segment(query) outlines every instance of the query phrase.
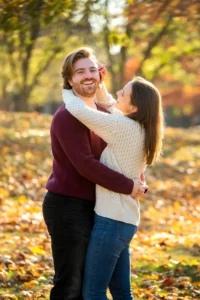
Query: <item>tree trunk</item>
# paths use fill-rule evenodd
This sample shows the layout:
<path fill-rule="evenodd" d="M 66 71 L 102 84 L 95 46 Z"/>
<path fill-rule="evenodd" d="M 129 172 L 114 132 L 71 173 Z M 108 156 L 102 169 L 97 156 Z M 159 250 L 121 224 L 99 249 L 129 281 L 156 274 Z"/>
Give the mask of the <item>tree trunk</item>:
<path fill-rule="evenodd" d="M 29 107 L 28 102 L 28 95 L 22 91 L 23 92 L 19 92 L 19 93 L 14 95 L 13 97 L 14 109 L 15 112 L 27 112 Z"/>
<path fill-rule="evenodd" d="M 126 53 L 127 47 L 123 46 L 121 47 L 120 56 L 120 70 L 119 70 L 120 72 L 119 83 L 121 89 L 124 85 L 125 83 L 125 69 L 126 57 Z"/>
<path fill-rule="evenodd" d="M 2 89 L 2 97 L 0 101 L 0 109 L 3 110 L 7 110 L 5 111 L 9 110 L 10 102 L 10 100 L 6 91 L 7 86 L 7 82 L 6 80 L 2 80 L 1 91 Z"/>

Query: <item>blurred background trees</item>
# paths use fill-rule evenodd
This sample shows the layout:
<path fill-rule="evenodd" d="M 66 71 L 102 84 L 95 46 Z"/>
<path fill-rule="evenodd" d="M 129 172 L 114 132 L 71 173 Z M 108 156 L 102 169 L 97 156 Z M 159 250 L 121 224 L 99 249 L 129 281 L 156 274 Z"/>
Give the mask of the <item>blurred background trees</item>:
<path fill-rule="evenodd" d="M 165 108 L 167 124 L 175 126 L 186 126 L 200 124 L 200 41 L 199 37 L 200 31 L 200 4 L 198 0 L 165 0 L 161 1 L 155 0 L 72 0 L 28 0 L 3 0 L 0 5 L 0 62 L 2 70 L 0 77 L 0 108 L 5 110 L 22 111 L 28 111 L 35 110 L 52 113 L 61 102 L 61 82 L 60 71 L 65 55 L 74 49 L 84 45 L 92 47 L 96 52 L 99 61 L 104 63 L 108 69 L 107 83 L 109 90 L 113 94 L 135 75 L 140 75 L 154 82 L 161 91 Z"/>

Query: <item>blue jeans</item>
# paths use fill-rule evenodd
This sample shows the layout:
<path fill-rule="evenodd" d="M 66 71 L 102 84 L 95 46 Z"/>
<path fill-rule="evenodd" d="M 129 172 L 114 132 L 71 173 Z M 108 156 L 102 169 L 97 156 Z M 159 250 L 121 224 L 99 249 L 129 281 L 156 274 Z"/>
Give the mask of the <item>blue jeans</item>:
<path fill-rule="evenodd" d="M 114 300 L 129 300 L 133 299 L 131 288 L 130 271 L 130 255 L 129 246 L 132 239 L 137 230 L 137 226 L 99 216 L 95 213 L 95 223 L 92 231 L 86 256 L 84 273 L 83 284 L 83 296 L 84 300 L 103 300 L 107 299 L 106 292 L 108 286 Z"/>

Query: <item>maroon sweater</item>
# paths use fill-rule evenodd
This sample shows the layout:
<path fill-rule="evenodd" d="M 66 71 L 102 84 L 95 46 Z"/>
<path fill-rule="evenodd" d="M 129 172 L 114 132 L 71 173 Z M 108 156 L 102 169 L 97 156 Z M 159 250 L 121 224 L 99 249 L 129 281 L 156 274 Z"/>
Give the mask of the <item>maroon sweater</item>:
<path fill-rule="evenodd" d="M 110 169 L 101 163 L 99 161 L 101 154 L 107 145 L 104 141 L 75 118 L 65 109 L 64 103 L 56 112 L 53 118 L 50 131 L 53 157 L 53 171 L 49 178 L 46 186 L 47 190 L 58 194 L 85 199 L 86 200 L 95 201 L 95 184 L 101 185 L 105 188 L 113 191 L 117 193 L 131 194 L 133 186 L 133 181 L 125 176 Z M 105 111 L 105 110 L 98 106 L 98 110 Z"/>

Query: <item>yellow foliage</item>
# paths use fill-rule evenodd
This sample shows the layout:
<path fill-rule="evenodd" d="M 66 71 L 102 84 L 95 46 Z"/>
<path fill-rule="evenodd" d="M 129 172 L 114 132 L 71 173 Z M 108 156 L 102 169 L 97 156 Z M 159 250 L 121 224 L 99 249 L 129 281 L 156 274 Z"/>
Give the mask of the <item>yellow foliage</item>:
<path fill-rule="evenodd" d="M 200 231 L 200 176 L 200 149 L 199 144 L 200 128 L 182 129 L 167 128 L 164 143 L 163 155 L 155 165 L 147 169 L 146 178 L 149 188 L 148 193 L 143 197 L 141 205 L 141 222 L 138 231 L 131 244 L 132 272 L 132 283 L 134 294 L 143 299 L 162 299 L 168 299 L 170 295 L 169 287 L 173 289 L 173 293 L 177 296 L 176 284 L 179 284 L 184 295 L 188 296 L 187 284 L 190 284 L 190 289 L 194 294 L 193 300 L 197 295 L 195 291 L 200 287 L 196 281 L 187 280 L 183 277 L 196 278 L 200 271 L 199 267 Z M 49 132 L 52 116 L 43 116 L 36 113 L 25 114 L 21 113 L 11 114 L 0 111 L 0 232 L 0 244 L 1 252 L 5 257 L 0 256 L 0 279 L 5 282 L 14 284 L 20 299 L 36 299 L 40 297 L 48 299 L 48 293 L 51 287 L 51 280 L 53 276 L 53 263 L 51 257 L 50 240 L 47 234 L 47 230 L 42 217 L 42 203 L 45 192 L 45 185 L 52 168 L 52 159 Z M 18 297 L 8 292 L 5 286 L 0 286 L 6 299 L 14 299 Z M 19 293 L 18 284 L 24 289 Z"/>

